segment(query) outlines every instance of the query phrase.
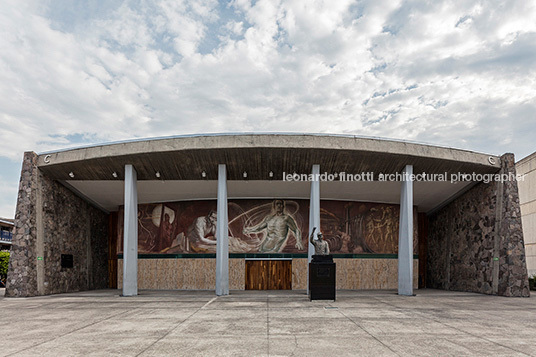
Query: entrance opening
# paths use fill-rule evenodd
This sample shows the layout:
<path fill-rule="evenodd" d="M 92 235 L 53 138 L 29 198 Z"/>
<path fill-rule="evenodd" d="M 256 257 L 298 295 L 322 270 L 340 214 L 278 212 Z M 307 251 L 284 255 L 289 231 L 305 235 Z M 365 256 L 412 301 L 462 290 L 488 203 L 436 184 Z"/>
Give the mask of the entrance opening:
<path fill-rule="evenodd" d="M 246 260 L 246 273 L 245 290 L 292 290 L 292 260 Z"/>

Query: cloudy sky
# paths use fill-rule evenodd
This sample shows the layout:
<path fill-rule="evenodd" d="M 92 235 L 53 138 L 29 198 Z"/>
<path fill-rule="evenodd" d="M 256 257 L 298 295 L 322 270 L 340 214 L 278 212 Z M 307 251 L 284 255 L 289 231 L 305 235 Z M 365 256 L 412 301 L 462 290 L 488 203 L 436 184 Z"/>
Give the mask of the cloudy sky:
<path fill-rule="evenodd" d="M 192 1 L 3 0 L 0 9 L 0 216 L 13 218 L 23 151 L 38 152 L 88 144 L 136 138 L 210 132 L 304 132 L 354 134 L 411 140 L 497 154 L 513 151 L 518 159 L 536 151 L 536 1 L 526 0 L 494 1 L 402 1 L 390 0 L 348 1 L 236 0 L 228 2 Z"/>

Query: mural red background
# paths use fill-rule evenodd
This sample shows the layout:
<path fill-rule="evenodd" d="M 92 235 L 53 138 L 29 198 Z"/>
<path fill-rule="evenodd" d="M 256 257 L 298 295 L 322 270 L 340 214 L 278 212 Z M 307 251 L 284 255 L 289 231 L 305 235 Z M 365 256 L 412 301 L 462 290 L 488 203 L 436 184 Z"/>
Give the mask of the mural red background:
<path fill-rule="evenodd" d="M 321 229 L 329 245 L 332 254 L 365 254 L 369 253 L 396 254 L 398 247 L 399 205 L 362 202 L 334 201 L 321 201 Z M 263 253 L 262 244 L 268 234 L 268 229 L 260 229 L 256 232 L 248 232 L 246 228 L 261 225 L 263 221 L 277 227 L 271 231 L 271 236 L 283 243 L 277 253 L 306 253 L 309 227 L 309 201 L 285 199 L 283 212 L 278 216 L 284 215 L 285 224 L 273 219 L 276 214 L 273 205 L 275 200 L 247 200 L 229 200 L 228 212 L 229 222 L 229 252 L 234 253 Z M 197 244 L 193 238 L 196 222 L 209 233 L 204 238 L 215 242 L 207 216 L 211 210 L 216 210 L 216 201 L 209 200 L 148 204 L 139 205 L 138 220 L 138 235 L 139 253 L 175 254 L 180 253 L 215 253 L 215 244 Z M 119 210 L 118 252 L 122 252 L 123 219 L 123 209 Z M 293 220 L 300 232 L 303 249 L 297 249 L 295 233 L 291 230 Z M 414 210 L 414 246 L 417 247 L 417 214 Z"/>

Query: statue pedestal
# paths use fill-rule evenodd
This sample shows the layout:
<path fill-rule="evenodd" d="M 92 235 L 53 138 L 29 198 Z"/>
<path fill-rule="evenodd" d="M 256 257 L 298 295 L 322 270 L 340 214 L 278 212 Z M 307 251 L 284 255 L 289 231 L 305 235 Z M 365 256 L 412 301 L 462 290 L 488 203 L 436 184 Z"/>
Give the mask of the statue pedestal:
<path fill-rule="evenodd" d="M 310 300 L 335 300 L 336 296 L 336 265 L 333 261 L 332 255 L 313 255 L 311 263 L 309 263 L 309 296 Z"/>

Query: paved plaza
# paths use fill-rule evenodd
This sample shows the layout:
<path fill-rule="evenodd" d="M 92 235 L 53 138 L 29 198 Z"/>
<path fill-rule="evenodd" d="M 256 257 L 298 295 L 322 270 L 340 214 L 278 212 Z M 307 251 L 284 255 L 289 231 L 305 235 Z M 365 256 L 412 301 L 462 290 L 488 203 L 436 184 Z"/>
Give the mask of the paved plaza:
<path fill-rule="evenodd" d="M 0 356 L 63 356 L 84 355 L 107 356 L 329 356 L 434 356 L 443 355 L 462 356 L 467 355 L 536 356 L 536 296 L 528 298 L 509 298 L 467 293 L 432 290 L 418 290 L 415 297 L 397 296 L 394 291 L 338 291 L 337 302 L 327 301 L 309 302 L 304 292 L 288 291 L 255 292 L 251 291 L 233 291 L 227 297 L 217 297 L 211 291 L 141 291 L 138 297 L 119 297 L 119 290 L 99 290 L 77 293 L 27 298 L 0 298 L 2 324 Z"/>

